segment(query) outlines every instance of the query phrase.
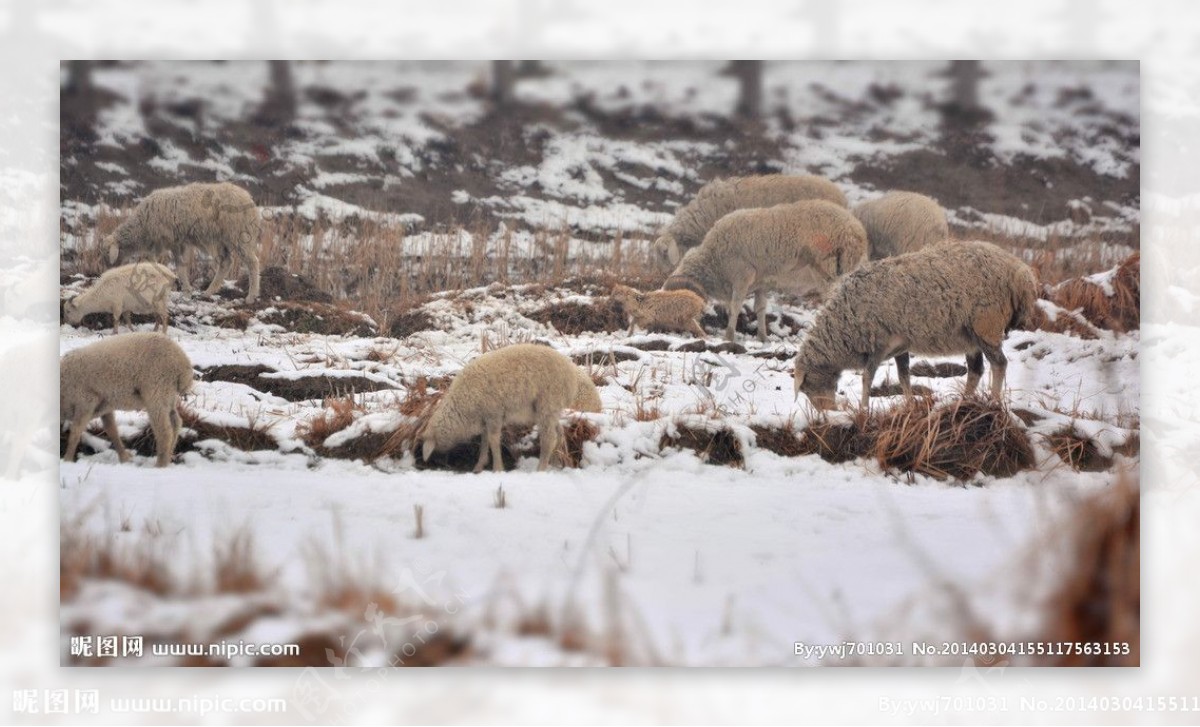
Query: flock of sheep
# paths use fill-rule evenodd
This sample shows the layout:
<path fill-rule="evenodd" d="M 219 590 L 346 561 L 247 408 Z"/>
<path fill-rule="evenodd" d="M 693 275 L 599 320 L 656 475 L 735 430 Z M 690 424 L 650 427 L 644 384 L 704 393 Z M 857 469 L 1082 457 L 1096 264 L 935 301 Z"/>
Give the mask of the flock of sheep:
<path fill-rule="evenodd" d="M 709 298 L 728 305 L 727 339 L 732 340 L 741 303 L 753 293 L 759 341 L 766 341 L 766 296 L 769 291 L 818 292 L 825 301 L 795 358 L 794 387 L 819 408 L 833 408 L 836 384 L 843 369 L 862 369 L 863 405 L 868 404 L 873 374 L 880 364 L 895 357 L 903 391 L 910 396 L 909 354 L 967 356 L 967 393 L 976 390 L 986 357 L 992 369 L 991 396 L 1001 396 L 1006 364 L 1001 345 L 1007 331 L 1022 324 L 1035 305 L 1038 284 L 1029 266 L 990 243 L 951 241 L 944 211 L 930 198 L 910 192 L 892 192 L 850 210 L 842 190 L 821 177 L 770 175 L 712 181 L 684 206 L 653 245 L 653 254 L 672 270 L 661 290 L 643 292 L 618 284 L 612 291 L 634 327 L 676 330 L 706 337 L 699 320 Z M 231 183 L 164 188 L 148 195 L 104 243 L 111 264 L 126 256 L 159 260 L 129 264 L 106 271 L 93 287 L 64 304 L 65 317 L 74 324 L 89 312 L 110 312 L 116 334 L 123 314 L 155 314 L 155 333 L 125 333 L 77 349 L 62 357 L 60 416 L 70 427 L 66 457 L 73 460 L 82 431 L 99 415 L 122 463 L 129 458 L 117 435 L 113 410 L 147 410 L 156 442 L 158 467 L 169 463 L 181 425 L 177 407 L 192 383 L 192 367 L 183 351 L 166 336 L 168 295 L 177 276 L 160 261 L 173 256 L 184 292 L 190 291 L 189 265 L 197 250 L 216 260 L 217 273 L 205 293 L 214 294 L 241 262 L 249 273 L 247 303 L 259 296 L 258 236 L 261 217 L 249 193 Z M 591 378 L 568 358 L 546 346 L 523 344 L 488 352 L 468 363 L 453 381 L 418 436 L 423 458 L 480 436 L 479 473 L 488 463 L 501 472 L 500 433 L 509 424 L 538 425 L 540 450 L 539 470 L 545 470 L 562 436 L 562 410 L 600 411 L 600 399 Z"/>

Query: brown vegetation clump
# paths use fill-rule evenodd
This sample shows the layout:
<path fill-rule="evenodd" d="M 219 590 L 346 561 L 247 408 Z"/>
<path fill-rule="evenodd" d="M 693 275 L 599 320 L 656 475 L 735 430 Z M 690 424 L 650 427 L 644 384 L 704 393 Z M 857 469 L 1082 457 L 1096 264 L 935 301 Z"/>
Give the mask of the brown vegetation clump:
<path fill-rule="evenodd" d="M 816 454 L 826 461 L 835 464 L 842 463 L 867 456 L 873 451 L 876 439 L 877 418 L 870 417 L 860 411 L 850 423 L 834 423 L 824 419 L 813 422 L 802 431 L 799 454 L 806 455 Z"/>
<path fill-rule="evenodd" d="M 915 399 L 887 413 L 880 425 L 874 450 L 875 456 L 882 468 L 925 474 L 940 479 L 968 480 L 980 472 L 997 477 L 1008 477 L 1035 465 L 1033 450 L 1024 428 L 1011 417 L 1006 407 L 994 401 L 977 398 L 967 398 L 937 406 L 927 399 Z"/>
<path fill-rule="evenodd" d="M 691 449 L 707 464 L 742 467 L 744 460 L 740 444 L 731 430 L 724 428 L 713 430 L 688 426 L 683 424 L 676 424 L 676 434 L 664 433 L 659 443 L 659 448 L 678 447 Z"/>
<path fill-rule="evenodd" d="M 563 427 L 564 438 L 559 447 L 559 456 L 564 466 L 575 468 L 579 467 L 582 461 L 584 443 L 588 441 L 594 441 L 598 435 L 600 430 L 596 425 L 583 417 L 573 417 L 570 422 Z"/>
<path fill-rule="evenodd" d="M 350 395 L 345 397 L 329 398 L 324 401 L 324 410 L 310 419 L 297 425 L 296 432 L 305 444 L 317 451 L 324 449 L 323 444 L 328 437 L 347 428 L 364 409 Z"/>
<path fill-rule="evenodd" d="M 1086 471 L 1090 472 L 1105 471 L 1113 467 L 1114 461 L 1112 457 L 1102 454 L 1090 438 L 1080 436 L 1072 428 L 1066 428 L 1046 436 L 1047 443 L 1052 451 L 1065 463 L 1075 471 Z M 1130 456 L 1136 455 L 1140 448 L 1139 438 L 1133 434 L 1126 443 L 1113 449 L 1115 453 Z"/>
<path fill-rule="evenodd" d="M 190 408 L 180 406 L 179 411 L 183 426 L 196 431 L 196 437 L 181 436 L 179 452 L 193 450 L 195 442 L 210 439 L 217 439 L 243 451 L 261 451 L 278 449 L 279 445 L 275 437 L 270 434 L 271 424 L 266 422 L 250 421 L 247 426 L 213 424 L 202 419 L 199 414 Z M 141 450 L 142 446 L 139 442 L 147 435 L 143 434 L 131 444 Z"/>
<path fill-rule="evenodd" d="M 624 329 L 626 320 L 623 309 L 617 301 L 603 297 L 588 305 L 572 302 L 552 303 L 528 315 L 532 320 L 553 326 L 559 333 L 566 335 L 576 335 L 586 332 L 613 332 Z"/>
<path fill-rule="evenodd" d="M 1062 555 L 1067 570 L 1055 574 L 1057 586 L 1045 604 L 1049 617 L 1037 639 L 1049 642 L 1130 645 L 1128 654 L 1121 648 L 1098 653 L 1051 654 L 1036 659 L 1041 665 L 1064 666 L 1138 666 L 1140 661 L 1140 487 L 1129 475 L 1122 474 L 1114 487 L 1084 502 L 1070 523 L 1067 534 L 1068 550 Z"/>
<path fill-rule="evenodd" d="M 764 449 L 781 456 L 792 457 L 807 453 L 801 441 L 800 433 L 796 430 L 794 422 L 790 420 L 780 427 L 770 427 L 759 425 L 753 425 L 749 428 L 756 434 L 756 446 L 760 449 Z"/>
<path fill-rule="evenodd" d="M 1077 278 L 1065 281 L 1053 289 L 1052 301 L 1069 312 L 1077 310 L 1090 322 L 1099 327 L 1119 332 L 1135 330 L 1140 326 L 1140 253 L 1135 252 L 1118 266 L 1110 281 L 1112 295 L 1108 294 L 1101 285 L 1086 278 Z"/>

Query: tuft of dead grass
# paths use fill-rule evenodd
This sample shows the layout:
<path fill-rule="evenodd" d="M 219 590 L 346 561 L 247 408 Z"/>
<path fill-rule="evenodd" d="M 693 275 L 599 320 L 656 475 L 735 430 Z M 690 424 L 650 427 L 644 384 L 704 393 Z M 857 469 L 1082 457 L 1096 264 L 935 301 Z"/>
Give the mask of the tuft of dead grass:
<path fill-rule="evenodd" d="M 745 463 L 740 443 L 731 430 L 724 428 L 711 429 L 694 427 L 677 423 L 674 434 L 664 433 L 659 443 L 659 449 L 674 448 L 684 448 L 693 450 L 701 460 L 707 464 L 731 466 L 739 468 Z"/>
<path fill-rule="evenodd" d="M 350 396 L 325 399 L 323 411 L 310 419 L 297 425 L 296 433 L 309 447 L 319 452 L 325 449 L 323 445 L 328 437 L 349 427 L 365 409 Z"/>
<path fill-rule="evenodd" d="M 760 449 L 765 449 L 781 456 L 794 457 L 806 453 L 805 448 L 801 441 L 800 432 L 796 429 L 794 421 L 790 420 L 780 427 L 768 427 L 760 425 L 753 425 L 749 428 L 756 434 L 756 446 Z"/>
<path fill-rule="evenodd" d="M 1140 488 L 1132 475 L 1123 472 L 1114 487 L 1098 494 L 1082 504 L 1070 523 L 1067 535 L 1068 551 L 1063 556 L 1068 569 L 1055 575 L 1057 585 L 1046 603 L 1048 617 L 1038 639 L 1049 642 L 1129 645 L 1129 653 L 1086 653 L 1052 654 L 1037 659 L 1044 666 L 1138 666 L 1140 661 Z"/>
<path fill-rule="evenodd" d="M 1110 281 L 1112 295 L 1108 294 L 1101 285 L 1085 277 L 1067 280 L 1055 287 L 1052 293 L 1052 302 L 1069 311 L 1077 310 L 1090 322 L 1099 327 L 1119 332 L 1135 331 L 1140 325 L 1140 254 L 1136 252 L 1118 266 Z"/>
<path fill-rule="evenodd" d="M 929 399 L 914 399 L 888 411 L 880 422 L 873 453 L 882 468 L 919 473 L 942 479 L 968 480 L 980 472 L 997 477 L 1008 477 L 1035 465 L 1033 450 L 1027 434 L 1002 403 L 973 397 L 936 405 Z"/>
<path fill-rule="evenodd" d="M 624 313 L 619 303 L 607 298 L 602 298 L 589 305 L 572 302 L 552 303 L 529 314 L 530 319 L 553 326 L 562 335 L 576 335 L 586 332 L 613 332 L 625 329 L 626 325 Z"/>
<path fill-rule="evenodd" d="M 1092 440 L 1081 436 L 1071 428 L 1065 428 L 1045 436 L 1046 441 L 1051 450 L 1065 463 L 1075 471 L 1099 472 L 1111 469 L 1114 464 L 1114 459 L 1101 453 Z M 1116 453 L 1131 456 L 1136 455 L 1141 447 L 1138 436 L 1132 436 L 1125 444 L 1113 449 Z"/>

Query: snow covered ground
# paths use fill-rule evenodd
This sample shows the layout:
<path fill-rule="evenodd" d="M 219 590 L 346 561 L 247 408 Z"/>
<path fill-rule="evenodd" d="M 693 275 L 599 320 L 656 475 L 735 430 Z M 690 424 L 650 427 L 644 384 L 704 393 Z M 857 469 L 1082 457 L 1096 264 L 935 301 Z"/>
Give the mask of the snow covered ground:
<path fill-rule="evenodd" d="M 216 438 L 198 442 L 169 470 L 152 469 L 149 456 L 121 466 L 101 438 L 87 437 L 98 453 L 61 466 L 63 522 L 116 544 L 169 536 L 181 576 L 207 571 L 207 559 L 241 528 L 253 534 L 258 567 L 277 576 L 283 599 L 305 604 L 312 598 L 311 547 L 335 549 L 350 570 L 362 559 L 380 591 L 405 593 L 401 573 L 432 581 L 422 592 L 438 604 L 461 598 L 462 610 L 441 624 L 471 637 L 468 663 L 555 664 L 603 662 L 604 651 L 563 652 L 549 634 L 523 635 L 521 623 L 544 610 L 558 629 L 567 624 L 620 644 L 627 663 L 730 665 L 820 663 L 795 656 L 792 643 L 824 644 L 871 635 L 891 642 L 930 632 L 930 624 L 908 622 L 904 604 L 951 581 L 969 595 L 1002 588 L 1012 562 L 1057 528 L 1081 497 L 1112 485 L 1114 472 L 1075 473 L 1050 452 L 1041 435 L 1072 428 L 1107 451 L 1126 442 L 1139 399 L 1136 333 L 1088 341 L 1041 331 L 1013 333 L 1006 344 L 1012 405 L 1044 417 L 1031 427 L 1039 466 L 1009 479 L 980 475 L 967 484 L 889 474 L 867 459 L 832 465 L 816 456 L 784 457 L 757 446 L 751 425 L 777 426 L 789 418 L 802 430 L 812 413 L 794 403 L 788 361 L 753 354 L 790 350 L 789 342 L 745 342 L 745 354 L 638 349 L 648 341 L 687 343 L 673 336 L 588 333 L 566 337 L 522 314 L 555 298 L 500 299 L 479 290 L 432 303 L 434 329 L 402 341 L 302 334 L 252 322 L 244 332 L 198 322 L 219 307 L 202 303 L 171 331 L 198 368 L 256 362 L 289 377 L 363 375 L 394 388 L 358 394 L 359 420 L 326 445 L 369 430 L 386 431 L 406 420 L 394 409 L 418 377 L 452 374 L 479 351 L 481 335 L 544 340 L 567 354 L 603 360 L 611 350 L 631 358 L 595 367 L 607 376 L 596 441 L 585 443 L 580 468 L 537 474 L 535 458 L 522 458 L 516 471 L 475 475 L 416 469 L 411 453 L 366 464 L 319 457 L 296 436 L 296 426 L 323 412 L 320 399 L 291 402 L 239 383 L 199 380 L 188 406 L 212 424 L 267 424 L 277 448 L 246 453 Z M 131 598 L 93 587 L 74 598 L 62 616 L 67 627 L 155 633 L 158 611 L 176 614 L 187 605 L 148 607 L 143 617 L 115 607 Z M 694 452 L 660 444 L 678 424 L 729 429 L 744 445 L 740 469 L 706 463 Z M 1037 604 L 981 597 L 979 617 L 1004 629 L 1036 619 Z M 271 627 L 273 641 L 301 641 L 317 614 L 296 613 Z M 61 349 L 67 351 L 99 337 L 92 331 L 63 326 Z M 122 413 L 117 420 L 130 439 L 147 427 L 144 413 Z M 951 396 L 962 378 L 918 377 L 917 382 Z M 643 422 L 634 417 L 639 399 L 655 401 L 663 416 Z M 859 379 L 847 372 L 838 388 L 853 401 Z M 387 663 L 386 641 L 359 661 Z M 423 537 L 416 539 L 414 505 L 423 508 Z M 496 507 L 497 489 L 503 489 L 507 507 Z M 203 612 L 212 606 L 202 598 L 193 607 Z"/>

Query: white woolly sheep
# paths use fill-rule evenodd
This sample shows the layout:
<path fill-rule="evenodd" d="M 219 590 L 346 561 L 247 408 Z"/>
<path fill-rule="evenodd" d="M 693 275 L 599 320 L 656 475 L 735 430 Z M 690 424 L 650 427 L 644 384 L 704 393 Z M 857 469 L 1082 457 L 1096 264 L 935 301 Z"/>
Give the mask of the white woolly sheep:
<path fill-rule="evenodd" d="M 1037 285 L 1030 267 L 1008 252 L 986 242 L 942 242 L 912 253 L 871 262 L 846 277 L 820 312 L 802 344 L 795 361 L 794 384 L 797 397 L 802 390 L 818 408 L 833 408 L 836 384 L 843 369 L 862 368 L 862 406 L 867 407 L 875 369 L 889 358 L 895 357 L 903 391 L 910 397 L 909 353 L 929 355 L 966 354 L 968 373 L 965 392 L 972 395 L 982 375 L 984 356 L 992 366 L 991 395 L 1000 398 L 1007 364 L 1001 345 L 1007 331 L 1024 323 L 1037 301 Z"/>
<path fill-rule="evenodd" d="M 563 410 L 578 405 L 599 404 L 599 398 L 586 390 L 591 381 L 569 358 L 547 346 L 536 344 L 516 344 L 486 353 L 468 363 L 455 378 L 418 436 L 422 444 L 422 458 L 427 461 L 435 451 L 449 449 L 474 437 L 481 436 L 480 453 L 474 470 L 477 474 L 488 464 L 489 451 L 494 471 L 503 472 L 500 448 L 501 432 L 506 425 L 537 425 L 539 433 L 540 456 L 538 470 L 544 471 L 563 436 L 560 417 Z"/>
<path fill-rule="evenodd" d="M 632 334 L 637 325 L 647 330 L 658 329 L 689 332 L 703 339 L 706 335 L 699 323 L 699 319 L 705 307 L 705 299 L 690 290 L 661 290 L 642 292 L 630 287 L 618 284 L 612 288 L 612 298 L 620 302 L 630 321 L 628 334 Z"/>
<path fill-rule="evenodd" d="M 157 467 L 164 467 L 170 462 L 182 423 L 177 409 L 181 396 L 190 390 L 193 380 L 192 365 L 182 349 L 162 333 L 136 332 L 110 337 L 69 352 L 60 359 L 60 417 L 70 428 L 65 456 L 68 461 L 74 461 L 78 444 L 89 422 L 97 416 L 101 417 L 107 434 L 122 463 L 131 459 L 119 436 L 113 412 L 117 410 L 143 410 L 147 412 L 156 445 Z"/>
<path fill-rule="evenodd" d="M 746 297 L 753 292 L 759 340 L 766 341 L 766 295 L 769 290 L 822 291 L 835 279 L 857 267 L 865 258 L 867 247 L 866 234 L 861 225 L 846 209 L 824 200 L 812 200 L 760 209 L 741 210 L 725 216 L 711 229 L 700 247 L 690 250 L 664 284 L 664 290 L 686 289 L 728 303 L 729 318 L 726 340 L 734 341 L 737 316 Z"/>
<path fill-rule="evenodd" d="M 86 314 L 101 312 L 111 313 L 113 320 L 113 333 L 119 333 L 118 324 L 123 315 L 128 325 L 132 327 L 131 314 L 152 314 L 156 316 L 155 332 L 161 326 L 163 334 L 167 332 L 169 320 L 168 297 L 177 276 L 169 269 L 159 263 L 139 262 L 111 269 L 102 274 L 94 285 L 64 304 L 64 314 L 69 324 L 78 325 Z"/>
<path fill-rule="evenodd" d="M 896 191 L 856 206 L 851 211 L 863 225 L 869 239 L 869 260 L 876 260 L 918 250 L 928 245 L 949 239 L 949 229 L 944 210 L 936 201 L 927 196 L 911 192 Z"/>
<path fill-rule="evenodd" d="M 184 292 L 191 292 L 190 265 L 196 249 L 202 250 L 212 257 L 215 268 L 213 280 L 204 292 L 209 295 L 216 293 L 229 275 L 233 274 L 239 261 L 247 268 L 249 280 L 246 302 L 256 301 L 260 290 L 258 248 L 261 221 L 258 209 L 248 191 L 230 183 L 195 183 L 184 186 L 159 189 L 150 193 L 104 242 L 111 264 L 126 254 L 159 259 L 168 254 L 176 258 L 179 277 Z"/>
<path fill-rule="evenodd" d="M 848 206 L 845 195 L 835 184 L 821 177 L 813 175 L 765 175 L 714 180 L 705 185 L 688 204 L 681 208 L 653 246 L 654 256 L 665 265 L 677 265 L 687 251 L 700 245 L 711 228 L 725 215 L 740 209 L 769 207 L 798 201 L 823 199 L 844 208 Z"/>

